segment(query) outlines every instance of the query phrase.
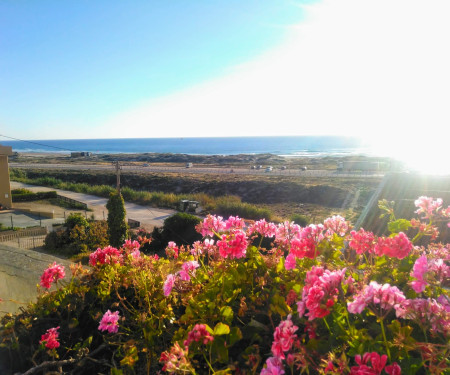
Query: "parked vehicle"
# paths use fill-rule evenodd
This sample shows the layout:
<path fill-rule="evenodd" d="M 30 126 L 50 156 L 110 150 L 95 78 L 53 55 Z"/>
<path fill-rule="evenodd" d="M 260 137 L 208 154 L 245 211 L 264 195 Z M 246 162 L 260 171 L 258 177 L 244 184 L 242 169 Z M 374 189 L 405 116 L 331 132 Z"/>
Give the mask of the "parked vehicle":
<path fill-rule="evenodd" d="M 193 167 L 193 163 L 188 162 L 187 164 L 186 162 L 186 168 L 192 168 Z"/>
<path fill-rule="evenodd" d="M 274 169 L 273 168 L 272 166 L 268 166 L 265 171 L 266 172 L 270 172 Z"/>

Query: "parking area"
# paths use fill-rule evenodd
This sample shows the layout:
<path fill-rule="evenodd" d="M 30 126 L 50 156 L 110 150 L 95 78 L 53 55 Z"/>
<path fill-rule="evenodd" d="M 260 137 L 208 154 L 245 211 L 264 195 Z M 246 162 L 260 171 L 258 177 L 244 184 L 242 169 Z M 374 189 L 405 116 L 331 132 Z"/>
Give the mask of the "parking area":
<path fill-rule="evenodd" d="M 0 222 L 4 227 L 23 228 L 39 226 L 44 227 L 51 227 L 55 224 L 60 224 L 64 222 L 64 218 L 59 217 L 52 219 L 18 210 L 7 210 L 5 211 L 0 211 Z"/>

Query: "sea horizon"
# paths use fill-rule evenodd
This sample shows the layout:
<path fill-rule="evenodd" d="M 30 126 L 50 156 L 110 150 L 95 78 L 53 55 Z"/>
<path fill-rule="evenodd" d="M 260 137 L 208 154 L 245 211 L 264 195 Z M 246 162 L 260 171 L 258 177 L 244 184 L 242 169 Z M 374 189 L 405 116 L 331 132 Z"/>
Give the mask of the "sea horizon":
<path fill-rule="evenodd" d="M 43 140 L 1 140 L 0 144 L 12 147 L 14 152 L 31 153 L 48 153 L 63 154 L 73 152 L 90 152 L 94 154 L 108 154 L 159 153 L 167 153 L 197 155 L 227 155 L 250 154 L 263 154 L 267 153 L 288 157 L 348 156 L 353 155 L 376 156 L 384 156 L 376 152 L 367 144 L 357 137 L 339 136 L 248 136 L 244 137 L 188 137 L 166 138 L 122 138 Z"/>

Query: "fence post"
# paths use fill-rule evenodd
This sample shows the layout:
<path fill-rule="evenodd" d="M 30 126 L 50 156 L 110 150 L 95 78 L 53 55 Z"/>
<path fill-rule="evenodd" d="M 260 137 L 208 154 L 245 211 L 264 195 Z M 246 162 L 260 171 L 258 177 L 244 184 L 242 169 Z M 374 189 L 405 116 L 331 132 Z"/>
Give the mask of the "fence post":
<path fill-rule="evenodd" d="M 34 238 L 35 238 L 33 235 L 32 239 L 33 245 L 33 249 L 35 249 L 35 242 Z"/>
<path fill-rule="evenodd" d="M 11 223 L 12 231 L 14 229 L 13 220 L 12 214 L 10 218 L 11 218 Z"/>

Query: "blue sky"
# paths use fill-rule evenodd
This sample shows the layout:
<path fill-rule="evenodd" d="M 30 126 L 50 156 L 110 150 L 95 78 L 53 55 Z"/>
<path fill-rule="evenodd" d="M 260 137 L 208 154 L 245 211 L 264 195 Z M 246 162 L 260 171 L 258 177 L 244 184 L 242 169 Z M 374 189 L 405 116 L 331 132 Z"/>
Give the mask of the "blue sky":
<path fill-rule="evenodd" d="M 83 129 L 97 126 L 107 117 L 128 109 L 145 100 L 160 97 L 225 74 L 229 68 L 252 59 L 283 41 L 287 31 L 286 26 L 301 22 L 303 10 L 290 1 L 110 1 L 11 1 L 0 2 L 0 47 L 2 54 L 0 61 L 0 96 L 1 130 L 13 136 L 22 137 L 65 138 L 65 134 L 73 135 L 72 125 Z M 90 135 L 80 134 L 84 139 Z"/>
<path fill-rule="evenodd" d="M 278 135 L 354 135 L 362 137 L 398 156 L 420 159 L 426 168 L 432 158 L 446 161 L 447 137 L 443 135 L 450 126 L 450 73 L 449 24 L 450 4 L 449 0 L 333 0 L 297 1 L 293 0 L 205 1 L 100 1 L 2 0 L 0 7 L 0 134 L 23 139 L 107 138 Z"/>

